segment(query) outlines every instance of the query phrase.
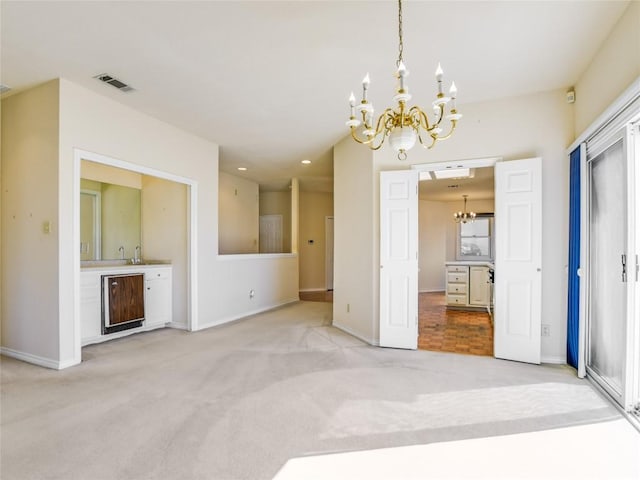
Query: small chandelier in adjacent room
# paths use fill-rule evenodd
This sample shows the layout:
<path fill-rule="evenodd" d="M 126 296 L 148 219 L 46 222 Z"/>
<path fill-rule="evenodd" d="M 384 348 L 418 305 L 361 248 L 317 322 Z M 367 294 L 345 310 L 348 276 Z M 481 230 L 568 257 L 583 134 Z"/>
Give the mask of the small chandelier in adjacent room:
<path fill-rule="evenodd" d="M 464 201 L 464 211 L 461 211 L 454 213 L 454 218 L 457 223 L 464 223 L 473 222 L 476 217 L 476 213 L 471 211 L 467 213 L 467 199 L 468 195 L 463 195 Z"/>
<path fill-rule="evenodd" d="M 406 152 L 414 146 L 417 139 L 424 148 L 432 148 L 438 140 L 443 140 L 450 137 L 462 115 L 457 112 L 455 102 L 457 90 L 453 81 L 449 91 L 450 97 L 443 94 L 443 72 L 439 63 L 435 73 L 438 92 L 433 103 L 433 117 L 431 122 L 426 112 L 417 106 L 407 107 L 407 103 L 411 98 L 406 80 L 409 73 L 403 61 L 402 0 L 398 1 L 398 21 L 399 51 L 397 63 L 398 92 L 393 98 L 398 104 L 396 109 L 388 108 L 375 120 L 374 108 L 368 101 L 367 93 L 370 82 L 368 73 L 363 80 L 363 93 L 361 102 L 357 106 L 355 97 L 352 92 L 349 99 L 350 117 L 346 124 L 350 129 L 352 137 L 356 142 L 367 145 L 373 150 L 379 150 L 388 136 L 390 145 L 398 152 L 398 157 L 401 161 L 407 158 Z M 451 124 L 448 132 L 443 135 L 442 119 L 450 120 Z M 360 112 L 361 120 L 356 118 L 356 111 Z"/>

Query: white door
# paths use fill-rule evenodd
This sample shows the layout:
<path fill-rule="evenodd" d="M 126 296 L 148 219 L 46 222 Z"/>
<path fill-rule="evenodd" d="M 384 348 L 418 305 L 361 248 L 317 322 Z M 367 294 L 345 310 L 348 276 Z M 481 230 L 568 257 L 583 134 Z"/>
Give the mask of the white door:
<path fill-rule="evenodd" d="M 283 223 L 282 215 L 262 215 L 259 219 L 259 253 L 283 253 L 282 223 Z"/>
<path fill-rule="evenodd" d="M 418 324 L 418 170 L 403 170 L 380 172 L 380 346 L 398 348 L 417 349 Z"/>
<path fill-rule="evenodd" d="M 333 269 L 334 265 L 334 217 L 325 217 L 325 265 L 326 287 L 327 290 L 333 290 L 333 283 L 334 273 Z"/>
<path fill-rule="evenodd" d="M 498 358 L 540 364 L 541 327 L 541 158 L 523 160 L 498 162 L 495 168 L 495 223 L 496 245 L 495 274 L 495 298 L 494 355 Z"/>

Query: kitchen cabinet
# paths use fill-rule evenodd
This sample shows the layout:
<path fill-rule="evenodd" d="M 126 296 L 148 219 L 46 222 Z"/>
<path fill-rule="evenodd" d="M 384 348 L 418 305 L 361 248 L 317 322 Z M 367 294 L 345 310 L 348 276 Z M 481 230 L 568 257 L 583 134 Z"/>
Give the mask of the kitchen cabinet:
<path fill-rule="evenodd" d="M 491 286 L 489 276 L 489 268 L 485 266 L 469 266 L 469 304 L 471 305 L 485 307 L 490 305 L 490 288 Z"/>
<path fill-rule="evenodd" d="M 491 304 L 491 285 L 489 277 L 489 271 L 493 266 L 487 263 L 477 264 L 469 264 L 461 262 L 449 262 L 446 266 L 446 303 L 448 307 L 461 308 L 488 308 Z"/>
<path fill-rule="evenodd" d="M 171 322 L 172 314 L 172 287 L 171 268 L 157 268 L 150 272 L 145 273 L 145 322 L 146 326 L 161 325 Z"/>
<path fill-rule="evenodd" d="M 161 328 L 172 321 L 172 266 L 168 264 L 152 265 L 128 265 L 105 267 L 95 266 L 82 268 L 80 278 L 80 322 L 82 346 L 104 341 L 138 332 Z M 111 328 L 111 333 L 104 333 L 104 316 L 110 319 L 112 325 L 126 323 L 130 315 L 142 319 L 135 327 L 120 331 L 116 328 Z M 124 301 L 126 309 L 115 308 L 113 301 L 109 302 L 109 296 L 114 294 Z M 122 295 L 111 291 L 114 278 L 118 278 L 118 287 L 122 286 Z M 108 284 L 102 284 L 108 278 Z M 143 298 L 143 305 L 139 302 Z M 130 312 L 133 307 L 136 311 Z M 130 299 L 124 299 L 123 295 Z"/>

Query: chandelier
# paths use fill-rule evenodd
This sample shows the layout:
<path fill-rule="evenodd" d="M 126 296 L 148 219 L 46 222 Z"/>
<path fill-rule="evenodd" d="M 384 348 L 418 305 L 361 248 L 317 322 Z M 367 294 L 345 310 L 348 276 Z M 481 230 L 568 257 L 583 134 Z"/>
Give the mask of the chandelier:
<path fill-rule="evenodd" d="M 464 211 L 459 211 L 454 214 L 454 218 L 457 223 L 464 223 L 473 222 L 476 217 L 476 213 L 471 211 L 467 213 L 467 199 L 468 195 L 463 195 L 464 201 Z"/>
<path fill-rule="evenodd" d="M 349 97 L 350 117 L 346 124 L 350 129 L 352 138 L 359 143 L 367 145 L 373 150 L 379 150 L 388 136 L 392 148 L 398 152 L 398 160 L 405 160 L 407 156 L 406 152 L 414 146 L 417 139 L 424 148 L 432 148 L 437 141 L 449 138 L 455 129 L 457 121 L 463 117 L 456 110 L 456 99 L 457 89 L 453 81 L 447 97 L 443 92 L 443 72 L 439 63 L 435 73 L 438 93 L 433 103 L 433 117 L 431 122 L 426 112 L 417 106 L 407 107 L 407 103 L 411 98 L 406 81 L 409 72 L 403 61 L 402 0 L 398 0 L 398 20 L 399 52 L 396 64 L 397 68 L 398 88 L 393 100 L 397 102 L 397 108 L 388 108 L 375 120 L 373 105 L 368 102 L 367 94 L 370 83 L 368 72 L 362 81 L 363 91 L 362 100 L 357 106 L 353 91 Z M 448 132 L 442 136 L 443 129 L 441 125 L 443 119 L 450 120 L 451 124 Z M 361 120 L 356 118 L 356 112 L 360 112 Z M 448 105 L 449 113 L 445 114 Z"/>

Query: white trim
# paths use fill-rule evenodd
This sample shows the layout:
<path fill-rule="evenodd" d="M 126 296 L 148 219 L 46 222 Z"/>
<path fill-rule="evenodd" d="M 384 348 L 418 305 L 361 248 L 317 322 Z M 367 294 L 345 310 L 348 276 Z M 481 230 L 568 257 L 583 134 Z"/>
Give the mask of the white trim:
<path fill-rule="evenodd" d="M 584 142 L 606 124 L 628 104 L 640 95 L 640 76 L 631 83 L 631 84 L 615 101 L 584 130 L 576 139 L 567 150 L 568 155 L 583 142 Z"/>
<path fill-rule="evenodd" d="M 299 292 L 325 292 L 329 291 L 325 288 L 308 288 L 304 289 L 299 289 Z"/>
<path fill-rule="evenodd" d="M 60 361 L 55 360 L 19 351 L 5 347 L 0 347 L 0 354 L 22 361 L 39 366 L 56 370 L 60 370 L 80 363 L 81 362 L 75 359 Z"/>
<path fill-rule="evenodd" d="M 265 259 L 280 258 L 293 258 L 297 257 L 297 253 L 250 253 L 246 254 L 217 254 L 217 261 L 247 260 Z"/>
<path fill-rule="evenodd" d="M 184 324 L 172 322 L 170 322 L 164 325 L 166 326 L 164 327 L 168 328 L 186 331 L 190 331 L 188 326 Z"/>
<path fill-rule="evenodd" d="M 188 282 L 187 289 L 188 295 L 187 330 L 198 330 L 198 285 L 197 268 L 198 264 L 197 237 L 197 202 L 198 182 L 192 179 L 174 174 L 81 149 L 74 148 L 73 183 L 73 237 L 74 245 L 79 245 L 80 237 L 79 199 L 80 191 L 80 172 L 81 160 L 87 160 L 186 185 L 189 189 L 189 201 L 188 209 L 189 223 L 187 255 Z M 80 254 L 73 254 L 74 274 L 74 359 L 64 363 L 65 367 L 80 363 L 82 346 L 80 312 Z"/>
<path fill-rule="evenodd" d="M 93 211 L 94 225 L 93 238 L 94 258 L 91 260 L 101 260 L 102 255 L 101 250 L 101 215 L 102 208 L 101 203 L 101 191 L 81 188 L 80 193 L 81 194 L 89 195 L 93 197 Z"/>
<path fill-rule="evenodd" d="M 565 356 L 550 355 L 548 356 L 541 356 L 541 364 L 558 364 L 563 365 L 567 364 Z"/>
<path fill-rule="evenodd" d="M 379 341 L 371 339 L 372 338 L 367 338 L 354 331 L 348 327 L 340 324 L 333 321 L 332 326 L 339 329 L 348 334 L 355 337 L 372 346 L 379 347 Z"/>
<path fill-rule="evenodd" d="M 437 289 L 431 289 L 423 290 L 419 290 L 419 293 L 444 293 L 446 292 L 446 288 L 444 286 L 443 288 Z"/>
<path fill-rule="evenodd" d="M 240 320 L 258 314 L 273 310 L 287 305 L 292 303 L 296 303 L 300 301 L 298 297 L 293 299 L 289 299 L 282 302 L 269 305 L 248 312 L 244 312 L 240 314 L 230 316 L 207 323 L 199 326 L 198 331 Z"/>
<path fill-rule="evenodd" d="M 588 216 L 588 176 L 586 152 L 586 143 L 580 144 L 580 209 L 580 217 L 581 221 L 580 226 L 580 256 L 578 274 L 580 280 L 579 297 L 579 316 L 578 377 L 583 379 L 586 375 L 586 339 L 587 317 L 588 269 L 588 237 L 589 233 Z"/>
<path fill-rule="evenodd" d="M 454 163 L 456 168 L 473 168 L 494 167 L 496 163 L 504 159 L 501 157 L 485 157 L 487 158 L 468 159 L 452 160 L 434 163 L 424 163 L 411 165 L 411 169 L 422 171 L 428 171 L 441 170 L 451 168 Z"/>

